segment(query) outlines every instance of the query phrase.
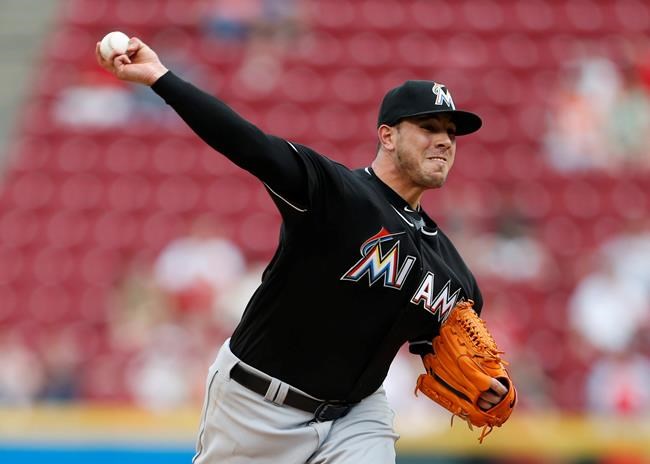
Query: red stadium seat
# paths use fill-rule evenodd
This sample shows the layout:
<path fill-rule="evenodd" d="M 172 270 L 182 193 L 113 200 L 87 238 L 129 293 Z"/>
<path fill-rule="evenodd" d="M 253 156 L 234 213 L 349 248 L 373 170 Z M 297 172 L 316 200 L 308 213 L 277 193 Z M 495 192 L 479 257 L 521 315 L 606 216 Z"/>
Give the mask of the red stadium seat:
<path fill-rule="evenodd" d="M 311 66 L 323 67 L 336 66 L 344 53 L 344 41 L 332 34 L 325 31 L 315 31 L 300 42 L 297 50 L 295 59 L 299 61 L 299 63 Z"/>
<path fill-rule="evenodd" d="M 224 178 L 207 186 L 204 192 L 204 198 L 205 204 L 209 209 L 218 213 L 227 214 L 246 210 L 249 206 L 251 201 L 250 182 L 246 181 L 241 178 L 232 177 L 230 178 Z"/>
<path fill-rule="evenodd" d="M 137 172 L 148 171 L 151 163 L 150 158 L 151 146 L 139 137 L 127 137 L 121 136 L 108 143 L 105 148 L 105 152 L 102 156 L 106 167 L 109 172 L 114 172 L 120 174 L 125 174 Z"/>
<path fill-rule="evenodd" d="M 375 104 L 377 92 L 371 74 L 359 68 L 345 68 L 336 73 L 331 80 L 332 94 L 343 102 L 352 104 L 369 103 Z"/>
<path fill-rule="evenodd" d="M 106 13 L 108 0 L 71 0 L 63 4 L 62 12 L 63 11 L 62 19 L 64 23 L 84 25 L 93 23 L 100 20 Z"/>
<path fill-rule="evenodd" d="M 105 203 L 105 187 L 100 177 L 88 174 L 76 174 L 66 179 L 61 187 L 59 200 L 64 208 L 76 210 L 100 209 Z"/>
<path fill-rule="evenodd" d="M 515 68 L 533 68 L 539 65 L 539 54 L 538 47 L 534 40 L 523 34 L 509 34 L 498 39 L 498 48 L 501 55 L 500 62 L 507 63 L 508 67 Z"/>
<path fill-rule="evenodd" d="M 525 0 L 516 2 L 514 6 L 519 23 L 523 26 L 524 30 L 530 33 L 537 33 L 554 30 L 555 26 L 555 9 L 547 2 L 543 0 Z"/>
<path fill-rule="evenodd" d="M 161 212 L 157 212 L 143 219 L 141 231 L 142 236 L 141 239 L 145 244 L 146 242 L 151 249 L 159 250 L 170 241 L 175 238 L 186 234 L 188 230 L 188 221 L 179 215 Z M 102 284 L 101 279 L 94 283 Z"/>
<path fill-rule="evenodd" d="M 89 234 L 89 220 L 87 216 L 81 213 L 67 210 L 55 212 L 48 219 L 45 229 L 45 233 L 49 245 L 56 248 L 71 248 L 83 244 Z"/>
<path fill-rule="evenodd" d="M 472 28 L 483 33 L 492 33 L 498 31 L 502 31 L 503 26 L 507 26 L 505 23 L 503 9 L 501 3 L 493 0 L 483 0 L 479 1 L 464 1 L 462 9 L 462 15 L 467 25 Z"/>
<path fill-rule="evenodd" d="M 591 32 L 598 32 L 607 23 L 608 19 L 604 15 L 601 9 L 601 2 L 589 0 L 576 0 L 578 1 L 567 2 L 564 6 L 568 20 L 571 24 L 573 30 Z"/>
<path fill-rule="evenodd" d="M 11 286 L 14 281 L 18 280 L 25 267 L 25 261 L 23 254 L 19 248 L 6 245 L 3 239 L 3 244 L 0 248 L 0 285 L 7 285 Z"/>
<path fill-rule="evenodd" d="M 63 284 L 71 275 L 73 271 L 74 265 L 72 253 L 69 249 L 43 247 L 37 253 L 33 262 L 31 271 L 37 282 L 46 285 L 56 285 Z"/>
<path fill-rule="evenodd" d="M 260 120 L 265 130 L 270 133 L 290 140 L 298 140 L 307 132 L 312 129 L 312 122 L 309 113 L 306 112 L 301 105 L 292 103 L 280 103 L 270 107 L 268 111 Z"/>
<path fill-rule="evenodd" d="M 134 175 L 126 175 L 119 177 L 109 184 L 107 193 L 108 201 L 108 205 L 113 209 L 117 211 L 136 211 L 153 208 L 153 189 L 149 182 L 144 176 Z"/>
<path fill-rule="evenodd" d="M 99 160 L 100 154 L 100 147 L 97 141 L 91 137 L 87 136 L 72 136 L 63 140 L 56 150 L 55 155 L 58 166 L 62 171 L 72 173 L 93 171 Z"/>
<path fill-rule="evenodd" d="M 0 283 L 0 328 L 4 324 L 11 323 L 18 311 L 19 306 L 18 299 L 14 286 L 3 283 Z M 0 279 L 2 279 L 2 274 L 4 270 L 5 263 L 0 262 Z"/>
<path fill-rule="evenodd" d="M 448 2 L 441 0 L 415 0 L 411 5 L 411 19 L 419 28 L 446 35 L 449 31 L 460 30 L 458 22 L 462 14 Z"/>
<path fill-rule="evenodd" d="M 280 218 L 275 214 L 259 212 L 247 216 L 240 224 L 239 232 L 236 239 L 240 247 L 259 259 L 267 259 L 272 255 L 273 251 L 277 246 L 279 238 L 279 228 Z"/>
<path fill-rule="evenodd" d="M 14 205 L 18 208 L 28 210 L 39 209 L 51 204 L 56 191 L 56 187 L 55 182 L 51 176 L 39 171 L 32 171 L 17 175 L 10 187 L 11 198 Z"/>
<path fill-rule="evenodd" d="M 109 250 L 120 250 L 127 249 L 135 242 L 139 232 L 140 224 L 136 221 L 136 217 L 128 213 L 122 212 L 107 212 L 99 217 L 93 226 L 93 236 L 96 244 L 100 247 Z"/>
<path fill-rule="evenodd" d="M 356 113 L 346 106 L 339 104 L 326 104 L 317 113 L 315 121 L 315 128 L 323 138 L 330 140 L 342 140 L 351 139 L 359 128 L 359 121 Z"/>
<path fill-rule="evenodd" d="M 42 217 L 35 213 L 30 211 L 15 209 L 8 212 L 0 217 L 0 235 L 1 243 L 10 247 L 20 247 L 30 245 L 38 240 L 42 231 Z"/>
<path fill-rule="evenodd" d="M 181 175 L 192 170 L 197 157 L 194 143 L 184 139 L 170 137 L 163 140 L 154 147 L 151 156 L 151 161 L 155 169 L 159 172 L 166 175 L 173 174 Z"/>
<path fill-rule="evenodd" d="M 602 201 L 599 191 L 593 187 L 591 183 L 576 180 L 566 184 L 562 193 L 564 203 L 569 214 L 579 218 L 595 218 L 600 214 Z"/>
<path fill-rule="evenodd" d="M 476 34 L 464 33 L 460 32 L 451 36 L 447 42 L 447 49 L 444 58 L 442 62 L 450 63 L 455 67 L 463 69 L 472 69 L 484 67 L 488 64 L 491 58 L 487 47 L 483 38 Z"/>
<path fill-rule="evenodd" d="M 283 98 L 297 102 L 304 103 L 308 102 L 321 101 L 325 88 L 326 83 L 322 74 L 307 66 L 302 65 L 295 66 L 285 70 L 279 84 L 279 89 Z"/>
<path fill-rule="evenodd" d="M 123 270 L 123 256 L 110 249 L 94 248 L 88 250 L 83 256 L 76 271 L 79 277 L 88 284 L 108 286 L 112 285 Z"/>
<path fill-rule="evenodd" d="M 638 0 L 629 0 L 624 2 L 612 2 L 613 14 L 606 14 L 607 21 L 611 21 L 614 17 L 617 21 L 617 31 L 622 28 L 628 31 L 633 31 L 647 34 L 650 29 L 650 7 L 647 2 Z"/>
<path fill-rule="evenodd" d="M 171 176 L 166 179 L 163 179 L 156 188 L 155 195 L 158 208 L 163 211 L 167 211 L 175 213 L 186 212 L 192 210 L 198 204 L 201 194 L 201 190 L 195 181 L 188 177 L 178 176 Z"/>
<path fill-rule="evenodd" d="M 363 0 L 360 5 L 359 15 L 357 20 L 368 25 L 368 29 L 378 30 L 378 32 L 387 31 L 398 31 L 409 28 L 409 23 L 407 13 L 403 2 L 391 0 Z"/>
<path fill-rule="evenodd" d="M 346 27 L 353 27 L 358 24 L 358 14 L 355 7 L 355 2 L 343 2 L 336 0 L 322 0 L 317 2 L 310 2 L 310 12 L 309 16 L 315 27 L 319 29 L 323 28 L 328 29 L 342 29 Z"/>
<path fill-rule="evenodd" d="M 383 37 L 380 33 L 372 32 L 360 32 L 353 35 L 346 40 L 347 45 L 346 49 L 347 57 L 343 57 L 339 62 L 340 67 L 348 64 L 352 66 L 371 67 L 379 67 L 391 64 L 392 60 L 391 46 L 387 39 Z"/>
<path fill-rule="evenodd" d="M 55 322 L 64 318 L 70 310 L 72 302 L 65 288 L 59 285 L 40 285 L 35 288 L 31 294 L 27 306 L 30 316 L 35 320 L 41 323 L 50 323 Z"/>

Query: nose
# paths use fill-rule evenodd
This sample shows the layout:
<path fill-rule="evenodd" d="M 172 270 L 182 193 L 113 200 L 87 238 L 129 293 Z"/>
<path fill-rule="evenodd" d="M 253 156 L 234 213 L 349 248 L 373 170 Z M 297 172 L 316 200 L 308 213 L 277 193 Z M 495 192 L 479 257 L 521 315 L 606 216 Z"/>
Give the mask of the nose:
<path fill-rule="evenodd" d="M 442 132 L 440 133 L 434 134 L 434 138 L 433 142 L 435 147 L 438 148 L 448 149 L 452 146 L 452 141 L 448 133 L 446 132 Z"/>

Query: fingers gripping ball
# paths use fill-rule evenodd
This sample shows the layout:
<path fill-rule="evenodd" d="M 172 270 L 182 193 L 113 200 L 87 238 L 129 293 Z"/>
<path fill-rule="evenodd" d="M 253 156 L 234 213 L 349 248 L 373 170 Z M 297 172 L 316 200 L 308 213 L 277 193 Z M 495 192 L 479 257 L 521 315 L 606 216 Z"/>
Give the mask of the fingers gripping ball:
<path fill-rule="evenodd" d="M 130 39 L 127 35 L 119 31 L 114 31 L 105 35 L 101 41 L 100 46 L 100 53 L 104 59 L 110 59 L 114 55 L 120 55 L 126 53 Z"/>
<path fill-rule="evenodd" d="M 496 426 L 501 426 L 509 417 L 516 402 L 516 390 L 505 367 L 507 363 L 501 359 L 496 343 L 484 323 L 472 308 L 473 301 L 458 303 L 441 327 L 439 335 L 434 338 L 433 343 L 434 352 L 424 356 L 423 361 L 427 373 L 420 375 L 417 381 L 416 392 L 421 391 L 430 398 L 451 412 L 453 416 L 458 416 L 467 421 L 470 426 L 484 427 L 479 442 Z M 480 395 L 489 390 L 493 377 L 509 389 L 500 402 L 485 411 L 479 405 Z"/>

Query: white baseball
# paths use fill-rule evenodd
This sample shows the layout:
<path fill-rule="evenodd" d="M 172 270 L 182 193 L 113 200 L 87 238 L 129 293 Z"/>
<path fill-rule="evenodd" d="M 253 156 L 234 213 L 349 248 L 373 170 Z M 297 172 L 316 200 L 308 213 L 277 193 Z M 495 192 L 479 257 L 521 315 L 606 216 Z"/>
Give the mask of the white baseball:
<path fill-rule="evenodd" d="M 100 46 L 100 53 L 104 59 L 109 59 L 114 53 L 118 55 L 126 53 L 130 38 L 125 34 L 119 31 L 114 31 L 105 35 L 101 41 Z"/>

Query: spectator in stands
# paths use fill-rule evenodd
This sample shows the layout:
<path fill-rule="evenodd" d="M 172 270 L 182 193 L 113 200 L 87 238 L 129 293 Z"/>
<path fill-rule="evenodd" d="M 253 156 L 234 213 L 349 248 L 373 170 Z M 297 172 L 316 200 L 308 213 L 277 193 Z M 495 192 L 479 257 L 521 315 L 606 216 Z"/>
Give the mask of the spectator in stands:
<path fill-rule="evenodd" d="M 109 319 L 109 340 L 114 349 L 118 351 L 137 351 L 147 344 L 155 336 L 154 329 L 159 325 L 168 323 L 172 318 L 173 311 L 167 297 L 161 290 L 155 280 L 151 268 L 151 264 L 140 259 L 133 259 L 123 273 L 110 298 L 108 315 Z"/>
<path fill-rule="evenodd" d="M 571 172 L 605 168 L 612 169 L 612 159 L 606 137 L 606 122 L 619 92 L 621 78 L 618 70 L 612 62 L 605 58 L 591 57 L 572 63 L 570 68 L 566 70 L 560 87 L 551 93 L 552 99 L 547 131 L 544 140 L 550 163 L 558 170 Z"/>
<path fill-rule="evenodd" d="M 609 130 L 607 137 L 609 149 L 613 159 L 620 160 L 622 164 L 631 169 L 641 168 L 646 169 L 650 168 L 650 96 L 647 89 L 643 86 L 639 69 L 629 65 L 623 74 L 623 86 L 618 97 L 614 102 L 605 125 Z"/>
<path fill-rule="evenodd" d="M 188 235 L 175 239 L 166 246 L 155 261 L 153 269 L 155 281 L 165 294 L 171 298 L 172 304 L 176 309 L 184 313 L 211 311 L 217 307 L 218 301 L 225 291 L 241 278 L 246 270 L 246 261 L 239 247 L 230 240 L 212 219 L 203 217 L 194 222 Z"/>
<path fill-rule="evenodd" d="M 44 377 L 43 385 L 37 399 L 51 402 L 59 402 L 74 401 L 79 398 L 81 389 L 80 384 L 81 376 L 82 348 L 79 341 L 69 331 L 61 330 L 60 331 L 46 332 L 43 337 L 39 339 L 40 355 L 43 363 Z"/>
<path fill-rule="evenodd" d="M 203 28 L 206 33 L 214 36 L 220 40 L 228 42 L 243 42 L 250 38 L 253 29 L 263 14 L 263 6 L 261 0 L 214 0 L 207 4 L 203 13 Z"/>
<path fill-rule="evenodd" d="M 628 351 L 600 357 L 593 363 L 589 372 L 586 383 L 586 397 L 589 410 L 601 414 L 624 416 L 641 416 L 650 413 L 650 365 L 650 359 L 643 354 L 632 351 Z"/>
<path fill-rule="evenodd" d="M 36 354 L 28 348 L 18 336 L 0 332 L 0 404 L 19 405 L 27 405 L 32 403 L 43 389 L 45 378 L 42 363 Z"/>
<path fill-rule="evenodd" d="M 551 164 L 560 171 L 572 171 L 650 168 L 650 152 L 648 148 L 650 127 L 650 96 L 644 84 L 646 78 L 645 69 L 642 65 L 632 63 L 621 66 L 604 57 L 589 57 L 574 63 L 574 68 L 568 71 L 562 87 L 556 91 L 545 139 L 546 150 Z"/>
<path fill-rule="evenodd" d="M 639 320 L 644 312 L 645 298 L 639 287 L 612 272 L 611 264 L 605 264 L 602 268 L 593 273 L 580 282 L 571 299 L 569 307 L 570 313 L 570 322 L 573 329 L 598 351 L 609 352 L 618 352 L 625 351 L 639 326 Z"/>
<path fill-rule="evenodd" d="M 130 86 L 108 80 L 100 74 L 91 71 L 82 73 L 76 81 L 61 91 L 54 104 L 53 111 L 53 119 L 61 125 L 83 129 L 108 129 L 126 125 L 133 109 Z"/>
<path fill-rule="evenodd" d="M 300 28 L 301 22 L 299 0 L 213 0 L 206 6 L 203 16 L 203 29 L 208 35 L 212 35 L 219 40 L 227 42 L 244 43 L 249 40 L 261 39 L 274 41 L 294 37 Z"/>
<path fill-rule="evenodd" d="M 302 0 L 214 0 L 206 7 L 203 29 L 207 38 L 214 38 L 225 44 L 237 44 L 245 46 L 244 55 L 237 72 L 238 76 L 234 83 L 242 87 L 234 89 L 248 96 L 268 93 L 274 89 L 282 72 L 284 54 L 289 46 L 295 47 L 295 40 L 302 31 L 306 20 Z"/>
<path fill-rule="evenodd" d="M 620 236 L 606 243 L 602 247 L 596 268 L 579 282 L 569 302 L 569 318 L 571 327 L 597 351 L 601 353 L 621 353 L 630 349 L 632 341 L 636 338 L 639 332 L 648 328 L 650 319 L 650 234 L 628 236 Z"/>
<path fill-rule="evenodd" d="M 266 263 L 260 262 L 247 266 L 246 272 L 224 290 L 217 302 L 218 319 L 225 330 L 229 328 L 233 330 L 239 321 L 248 302 L 250 297 L 259 286 L 262 280 L 262 276 L 263 272 L 266 267 Z"/>
<path fill-rule="evenodd" d="M 479 275 L 511 282 L 537 284 L 543 285 L 557 276 L 557 267 L 547 249 L 534 235 L 534 228 L 519 214 L 513 209 L 506 209 L 496 216 L 496 226 L 494 231 L 475 235 L 467 242 L 469 261 Z"/>
<path fill-rule="evenodd" d="M 207 336 L 210 322 L 205 320 L 202 330 L 199 326 L 190 328 L 171 321 L 167 323 L 162 323 L 152 328 L 152 335 L 144 346 L 130 357 L 126 370 L 127 391 L 136 404 L 144 408 L 156 411 L 200 404 L 205 369 L 216 346 L 226 338 Z"/>

